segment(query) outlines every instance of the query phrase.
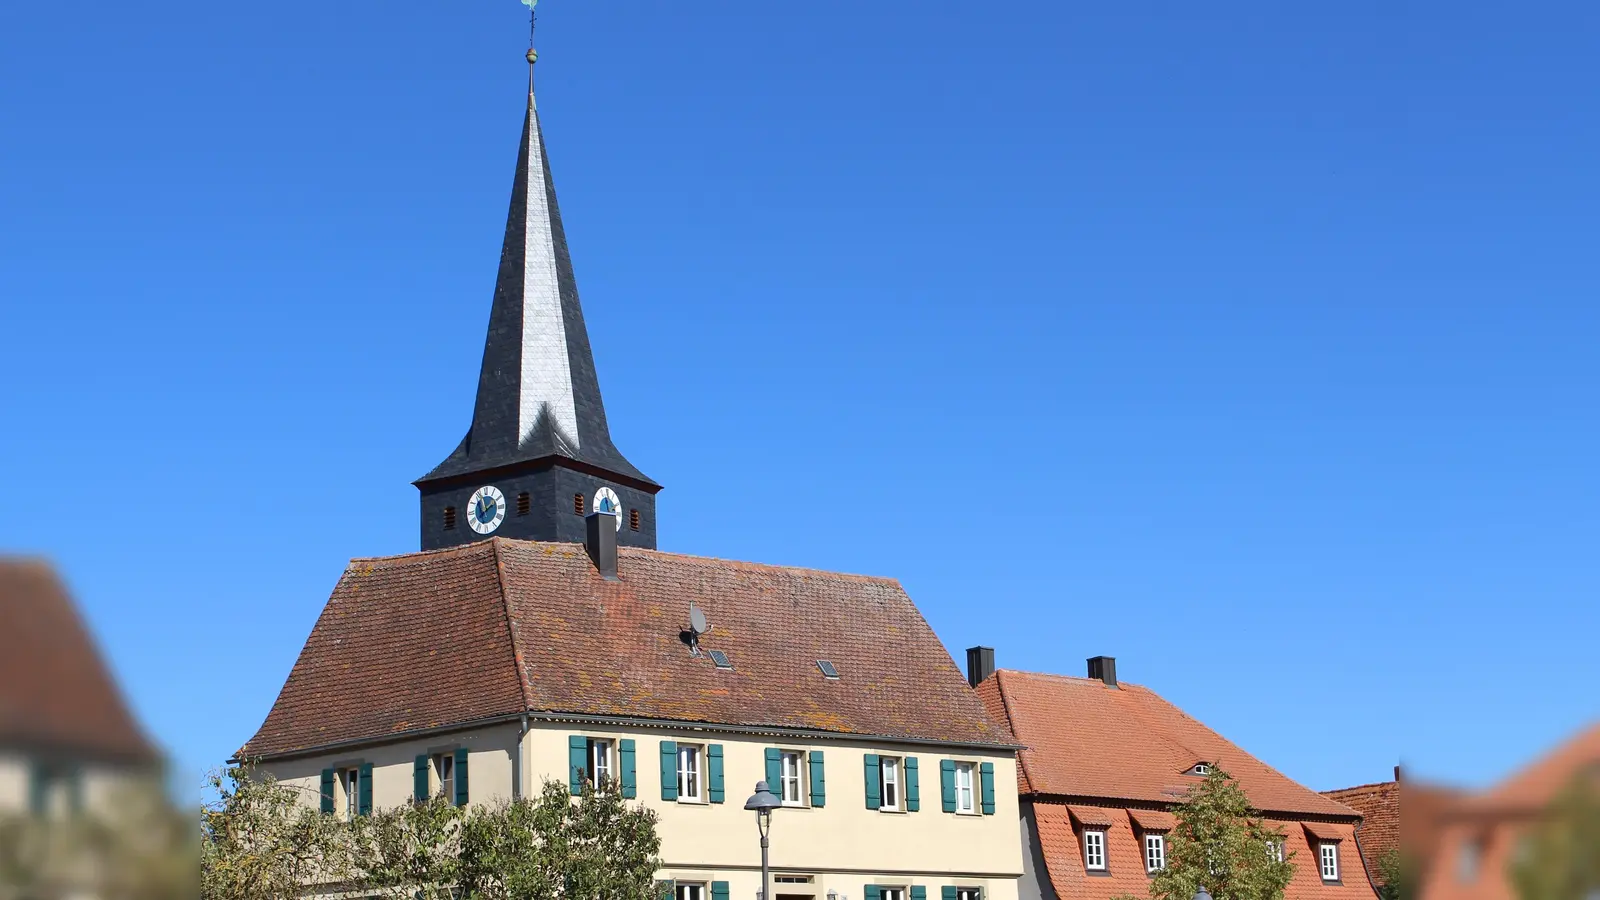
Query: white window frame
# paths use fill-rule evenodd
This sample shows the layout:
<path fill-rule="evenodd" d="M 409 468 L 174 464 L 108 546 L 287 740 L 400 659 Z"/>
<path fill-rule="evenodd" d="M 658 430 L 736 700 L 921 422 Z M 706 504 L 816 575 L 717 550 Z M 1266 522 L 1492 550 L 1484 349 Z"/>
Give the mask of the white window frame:
<path fill-rule="evenodd" d="M 802 807 L 806 805 L 804 774 L 805 765 L 803 753 L 799 751 L 781 750 L 779 756 L 779 772 L 780 800 L 784 806 L 795 807 Z"/>
<path fill-rule="evenodd" d="M 703 883 L 675 881 L 674 886 L 674 900 L 707 900 L 707 885 Z"/>
<path fill-rule="evenodd" d="M 454 766 L 455 758 L 453 752 L 433 754 L 430 768 L 431 788 L 430 793 L 436 797 L 441 797 L 449 802 L 454 803 Z"/>
<path fill-rule="evenodd" d="M 972 815 L 977 813 L 976 791 L 975 787 L 976 781 L 977 767 L 975 763 L 956 761 L 954 777 L 956 803 L 956 810 L 958 814 Z"/>
<path fill-rule="evenodd" d="M 1106 871 L 1108 867 L 1106 839 L 1107 835 L 1105 829 L 1084 829 L 1083 840 L 1083 847 L 1085 868 L 1089 871 Z"/>
<path fill-rule="evenodd" d="M 1324 841 L 1319 843 L 1319 869 L 1323 882 L 1335 882 L 1340 880 L 1338 852 L 1339 848 L 1338 842 Z"/>
<path fill-rule="evenodd" d="M 978 887 L 956 887 L 956 900 L 983 900 L 983 889 Z"/>
<path fill-rule="evenodd" d="M 903 770 L 901 758 L 892 756 L 882 756 L 879 760 L 880 802 L 880 811 L 900 812 L 902 804 L 902 792 L 903 788 L 901 774 Z"/>
<path fill-rule="evenodd" d="M 1146 871 L 1151 874 L 1161 871 L 1166 867 L 1165 843 L 1165 835 L 1160 833 L 1151 833 L 1144 836 L 1144 850 Z"/>
<path fill-rule="evenodd" d="M 677 749 L 678 802 L 697 803 L 706 802 L 705 779 L 705 754 L 703 746 L 692 744 L 679 744 Z"/>
<path fill-rule="evenodd" d="M 616 778 L 616 755 L 614 743 L 610 739 L 600 738 L 588 738 L 586 751 L 587 767 L 586 775 L 594 786 L 598 789 L 606 785 L 614 783 Z"/>
<path fill-rule="evenodd" d="M 345 795 L 344 799 L 345 815 L 347 820 L 354 821 L 359 815 L 360 767 L 352 767 L 342 770 L 340 777 L 340 782 Z"/>
<path fill-rule="evenodd" d="M 1270 858 L 1277 863 L 1282 863 L 1284 858 L 1284 845 L 1281 840 L 1269 839 L 1266 844 Z"/>
<path fill-rule="evenodd" d="M 907 900 L 908 890 L 903 886 L 880 886 L 879 893 L 880 900 Z"/>

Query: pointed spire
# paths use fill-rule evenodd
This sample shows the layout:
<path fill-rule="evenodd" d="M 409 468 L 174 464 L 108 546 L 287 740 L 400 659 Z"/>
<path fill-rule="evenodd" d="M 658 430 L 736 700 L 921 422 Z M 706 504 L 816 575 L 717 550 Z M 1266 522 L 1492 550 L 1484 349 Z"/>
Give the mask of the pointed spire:
<path fill-rule="evenodd" d="M 530 48 L 530 91 L 472 425 L 459 447 L 419 483 L 557 456 L 596 468 L 647 489 L 659 487 L 625 459 L 612 444 L 551 175 L 532 87 L 531 67 L 537 55 Z"/>

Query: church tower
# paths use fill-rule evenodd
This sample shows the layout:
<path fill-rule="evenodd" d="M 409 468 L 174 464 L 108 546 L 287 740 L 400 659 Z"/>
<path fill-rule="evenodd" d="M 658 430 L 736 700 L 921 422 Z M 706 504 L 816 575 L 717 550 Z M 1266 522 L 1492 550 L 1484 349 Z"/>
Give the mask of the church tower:
<path fill-rule="evenodd" d="M 583 543 L 586 536 L 585 516 L 596 511 L 616 513 L 619 545 L 656 548 L 655 496 L 662 488 L 625 459 L 612 443 L 552 180 L 534 96 L 530 69 L 529 99 L 471 427 L 457 448 L 437 467 L 414 483 L 421 493 L 421 544 L 424 551 L 496 537 Z"/>

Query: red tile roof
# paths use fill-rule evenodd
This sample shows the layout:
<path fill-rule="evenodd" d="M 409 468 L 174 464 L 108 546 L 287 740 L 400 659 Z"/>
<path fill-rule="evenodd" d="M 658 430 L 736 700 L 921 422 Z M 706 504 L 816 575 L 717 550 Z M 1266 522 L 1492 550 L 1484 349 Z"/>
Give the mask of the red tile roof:
<path fill-rule="evenodd" d="M 1125 682 L 1113 689 L 1096 679 L 1000 670 L 977 689 L 995 718 L 1007 722 L 1024 748 L 1019 755 L 1019 786 L 1022 793 L 1065 797 L 1106 798 L 1164 805 L 1179 801 L 1199 778 L 1183 774 L 1200 761 L 1217 764 L 1234 777 L 1255 806 L 1263 811 L 1356 820 L 1357 812 L 1304 787 L 1266 765 L 1144 687 Z"/>
<path fill-rule="evenodd" d="M 527 711 L 819 731 L 960 743 L 1008 745 L 1014 741 L 1004 725 L 992 720 L 905 591 L 893 580 L 619 548 L 619 582 L 601 580 L 581 545 L 495 539 L 459 548 L 352 562 L 333 593 L 266 721 L 240 754 L 252 757 L 285 755 L 340 743 L 374 740 Z M 727 652 L 735 668 L 718 671 L 708 657 L 694 658 L 681 639 L 691 600 L 705 611 L 713 626 L 700 644 Z M 834 661 L 842 678 L 826 680 L 816 666 L 821 659 Z"/>
<path fill-rule="evenodd" d="M 135 721 L 66 590 L 49 564 L 38 560 L 0 559 L 0 672 L 0 747 L 139 765 L 156 763 L 158 756 Z"/>
<path fill-rule="evenodd" d="M 1600 776 L 1600 722 L 1576 735 L 1554 751 L 1482 795 L 1463 801 L 1456 811 L 1467 814 L 1536 813 L 1545 808 L 1585 770 Z"/>

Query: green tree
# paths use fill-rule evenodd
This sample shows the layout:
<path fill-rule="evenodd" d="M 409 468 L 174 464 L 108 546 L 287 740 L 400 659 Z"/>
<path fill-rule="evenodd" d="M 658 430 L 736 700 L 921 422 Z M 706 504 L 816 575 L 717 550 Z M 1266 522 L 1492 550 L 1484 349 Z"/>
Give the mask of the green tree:
<path fill-rule="evenodd" d="M 1190 790 L 1184 801 L 1173 810 L 1177 822 L 1168 837 L 1166 867 L 1152 878 L 1149 893 L 1152 900 L 1191 900 L 1202 885 L 1218 900 L 1281 900 L 1293 874 L 1292 852 L 1279 861 L 1272 848 L 1282 847 L 1283 833 L 1262 820 L 1235 781 L 1217 766 L 1212 766 L 1209 774 Z"/>
<path fill-rule="evenodd" d="M 303 802 L 301 791 L 247 768 L 235 768 L 209 776 L 209 786 L 219 799 L 203 808 L 201 824 L 201 897 L 205 900 L 288 900 L 304 895 L 306 885 L 348 884 L 357 873 L 350 824 L 319 812 L 319 804 Z"/>
<path fill-rule="evenodd" d="M 377 812 L 354 822 L 352 834 L 358 871 L 355 879 L 366 896 L 402 898 L 406 900 L 451 900 L 460 878 L 461 837 L 466 811 L 451 804 L 441 796 L 429 801 Z"/>
<path fill-rule="evenodd" d="M 1521 900 L 1590 900 L 1600 896 L 1600 792 L 1592 775 L 1575 780 L 1552 804 L 1546 815 L 1525 834 L 1510 867 L 1510 878 Z"/>
<path fill-rule="evenodd" d="M 653 876 L 659 865 L 655 812 L 627 804 L 611 786 L 598 790 L 587 784 L 579 798 L 571 798 L 567 785 L 549 780 L 537 799 L 472 810 L 462 829 L 460 861 L 461 896 L 467 900 L 522 900 L 655 900 Z"/>
<path fill-rule="evenodd" d="M 1399 848 L 1391 848 L 1377 860 L 1375 882 L 1379 900 L 1409 900 L 1412 896 L 1410 877 L 1412 867 Z"/>

